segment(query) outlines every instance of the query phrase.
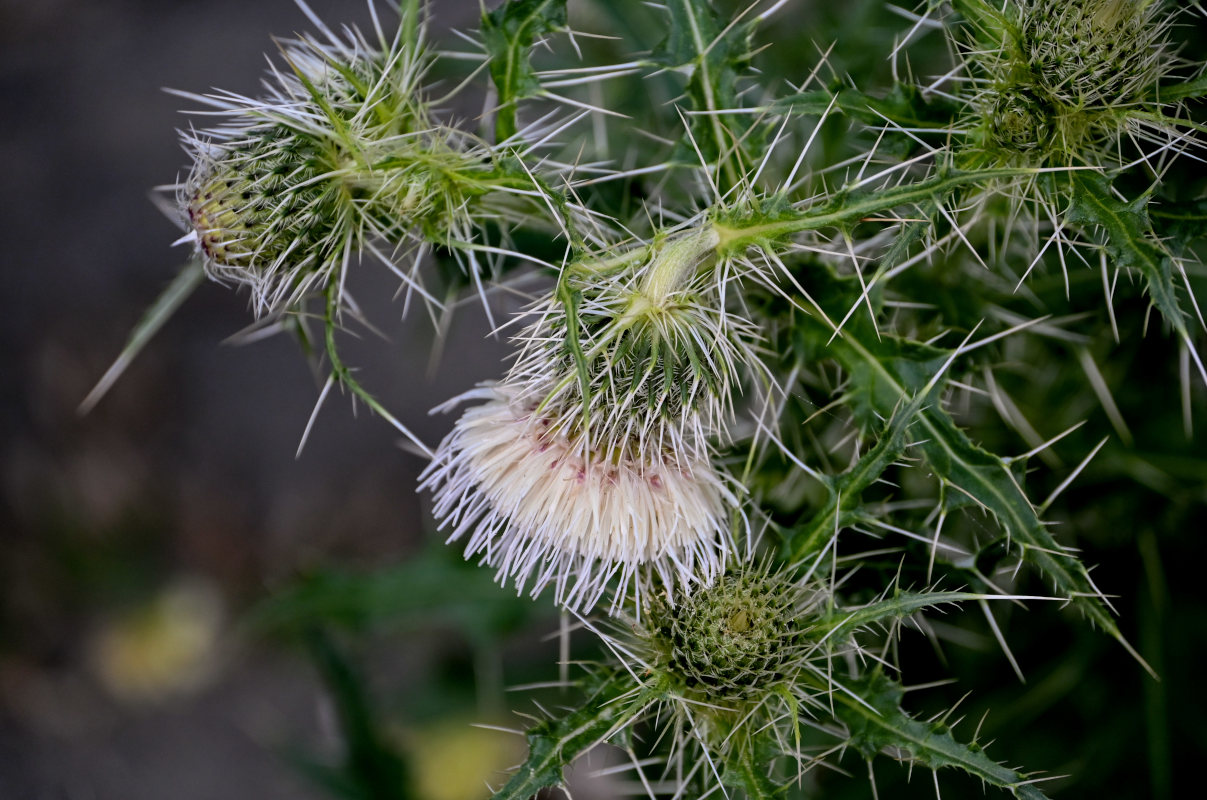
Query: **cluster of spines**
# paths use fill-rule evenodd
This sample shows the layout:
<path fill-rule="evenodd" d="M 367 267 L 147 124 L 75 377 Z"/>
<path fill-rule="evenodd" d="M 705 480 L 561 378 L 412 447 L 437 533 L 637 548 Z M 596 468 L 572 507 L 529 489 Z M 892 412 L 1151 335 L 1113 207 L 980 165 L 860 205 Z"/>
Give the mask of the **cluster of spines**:
<path fill-rule="evenodd" d="M 464 194 L 450 175 L 479 172 L 490 165 L 489 154 L 463 133 L 431 120 L 420 84 L 427 64 L 420 41 L 389 40 L 379 31 L 376 45 L 352 28 L 340 37 L 323 27 L 327 42 L 308 38 L 281 44 L 285 70 L 274 68 L 264 82 L 265 95 L 253 98 L 229 93 L 186 96 L 209 106 L 226 118 L 224 124 L 182 134 L 195 163 L 189 177 L 175 188 L 185 225 L 209 274 L 219 280 L 249 287 L 256 316 L 296 311 L 307 294 L 341 284 L 351 256 L 382 241 L 387 251 L 380 257 L 413 288 L 418 288 L 414 270 L 403 273 L 392 263 L 397 252 L 411 242 L 447 243 L 448 236 L 470 236 L 472 228 Z"/>
<path fill-rule="evenodd" d="M 1168 35 L 1172 19 L 1159 3 L 1134 0 L 1086 0 L 1072 3 L 1053 0 L 1019 0 L 992 7 L 975 0 L 964 5 L 978 7 L 973 16 L 976 43 L 968 45 L 966 59 L 980 88 L 971 102 L 988 151 L 1007 163 L 1055 165 L 1119 163 L 1119 142 L 1139 113 L 1157 108 L 1157 84 L 1178 66 Z"/>

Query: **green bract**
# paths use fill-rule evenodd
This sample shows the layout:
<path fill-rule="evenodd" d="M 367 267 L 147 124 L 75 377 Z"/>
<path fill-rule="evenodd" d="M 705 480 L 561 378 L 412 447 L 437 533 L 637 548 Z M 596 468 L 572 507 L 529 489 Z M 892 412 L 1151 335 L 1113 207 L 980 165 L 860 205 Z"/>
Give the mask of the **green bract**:
<path fill-rule="evenodd" d="M 802 635 L 799 626 L 808 622 L 797 617 L 803 611 L 799 588 L 787 578 L 756 569 L 723 575 L 711 585 L 690 593 L 681 593 L 673 606 L 663 601 L 652 604 L 645 614 L 646 641 L 659 655 L 661 667 L 683 684 L 684 690 L 704 701 L 726 703 L 774 693 L 781 684 L 794 678 L 802 651 Z"/>

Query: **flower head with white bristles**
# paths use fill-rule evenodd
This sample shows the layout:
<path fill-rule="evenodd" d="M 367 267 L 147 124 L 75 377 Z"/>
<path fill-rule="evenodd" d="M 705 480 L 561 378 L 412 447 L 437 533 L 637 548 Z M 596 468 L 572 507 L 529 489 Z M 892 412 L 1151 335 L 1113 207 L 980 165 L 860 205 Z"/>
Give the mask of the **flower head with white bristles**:
<path fill-rule="evenodd" d="M 465 412 L 426 470 L 421 487 L 434 490 L 436 520 L 457 540 L 468 535 L 467 555 L 479 555 L 505 579 L 535 593 L 552 584 L 557 602 L 575 611 L 592 608 L 614 577 L 619 585 L 613 609 L 655 579 L 668 589 L 708 584 L 722 572 L 733 547 L 730 531 L 740 515 L 736 484 L 714 457 L 712 442 L 724 436 L 733 414 L 733 394 L 742 377 L 756 366 L 753 325 L 724 307 L 724 281 L 715 268 L 716 233 L 701 227 L 613 257 L 584 260 L 568 266 L 556 293 L 537 306 L 538 318 L 517 337 L 522 351 L 506 379 L 462 396 L 487 401 Z"/>
<path fill-rule="evenodd" d="M 450 541 L 468 537 L 466 556 L 478 555 L 520 590 L 529 589 L 534 595 L 552 584 L 557 602 L 571 609 L 591 609 L 614 576 L 619 583 L 618 602 L 652 573 L 665 585 L 708 583 L 723 570 L 732 546 L 729 535 L 730 513 L 738 504 L 730 478 L 706 458 L 675 458 L 653 449 L 629 449 L 604 456 L 566 433 L 532 401 L 522 399 L 513 386 L 505 383 L 480 388 L 462 398 L 487 400 L 465 412 L 425 473 L 421 487 L 434 490 L 434 514 L 443 527 L 451 527 Z"/>

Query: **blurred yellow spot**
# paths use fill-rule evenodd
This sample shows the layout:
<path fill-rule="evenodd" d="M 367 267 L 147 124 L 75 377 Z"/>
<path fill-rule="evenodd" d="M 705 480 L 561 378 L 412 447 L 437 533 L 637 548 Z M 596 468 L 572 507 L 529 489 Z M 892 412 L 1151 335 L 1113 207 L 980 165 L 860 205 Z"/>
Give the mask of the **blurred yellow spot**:
<path fill-rule="evenodd" d="M 415 795 L 426 800 L 484 800 L 492 795 L 487 784 L 498 786 L 505 776 L 505 772 L 522 758 L 524 751 L 524 738 L 499 731 L 475 727 L 468 720 L 439 721 L 429 726 L 412 731 L 408 739 L 415 784 Z"/>
<path fill-rule="evenodd" d="M 103 624 L 93 640 L 92 659 L 98 678 L 113 695 L 128 702 L 153 702 L 200 687 L 211 672 L 215 662 L 215 651 L 222 620 L 222 602 L 217 588 L 207 581 L 191 578 L 174 582 L 144 605 Z"/>

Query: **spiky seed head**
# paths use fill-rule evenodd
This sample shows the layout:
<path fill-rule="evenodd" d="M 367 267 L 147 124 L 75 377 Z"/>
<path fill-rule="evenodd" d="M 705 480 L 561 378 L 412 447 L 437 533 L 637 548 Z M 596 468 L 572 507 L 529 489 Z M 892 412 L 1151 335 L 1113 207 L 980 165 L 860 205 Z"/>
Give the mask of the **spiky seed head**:
<path fill-rule="evenodd" d="M 480 171 L 489 161 L 470 138 L 448 127 L 432 123 L 419 86 L 426 65 L 420 43 L 397 39 L 372 43 L 350 28 L 342 39 L 327 31 L 328 42 L 306 39 L 282 43 L 283 69 L 273 69 L 265 82 L 265 95 L 254 98 L 226 93 L 190 97 L 216 109 L 226 119 L 222 125 L 182 135 L 194 162 L 189 178 L 176 190 L 183 223 L 209 273 L 214 279 L 250 287 L 256 315 L 289 311 L 305 294 L 331 284 L 352 255 L 377 238 L 394 250 L 409 240 L 427 239 L 442 242 L 470 227 L 459 183 L 449 176 L 466 171 Z"/>
<path fill-rule="evenodd" d="M 793 678 L 801 655 L 799 617 L 802 592 L 794 582 L 763 567 L 748 567 L 724 574 L 709 586 L 690 594 L 682 593 L 673 598 L 656 597 L 646 612 L 644 637 L 655 652 L 660 653 L 663 667 L 677 678 L 689 694 L 710 697 L 724 704 L 764 695 Z"/>
<path fill-rule="evenodd" d="M 738 504 L 728 477 L 708 459 L 671 458 L 656 448 L 624 447 L 604 453 L 586 446 L 556 424 L 557 409 L 542 408 L 510 384 L 483 387 L 469 396 L 487 401 L 464 412 L 421 477 L 420 489 L 434 491 L 434 515 L 441 528 L 451 528 L 450 541 L 467 538 L 466 553 L 497 569 L 500 581 L 513 581 L 519 591 L 529 589 L 533 595 L 552 585 L 556 602 L 572 610 L 590 610 L 614 578 L 617 584 L 616 607 L 653 577 L 669 588 L 706 584 L 724 569 L 732 545 L 728 531 L 730 510 Z"/>
<path fill-rule="evenodd" d="M 1134 0 L 1083 0 L 1079 2 L 1064 0 L 1027 0 L 1019 5 L 1020 39 L 1024 57 L 1036 84 L 1052 97 L 1071 107 L 1084 108 L 1121 105 L 1133 102 L 1156 83 L 1168 66 L 1165 37 L 1168 25 L 1160 20 L 1157 2 Z"/>

